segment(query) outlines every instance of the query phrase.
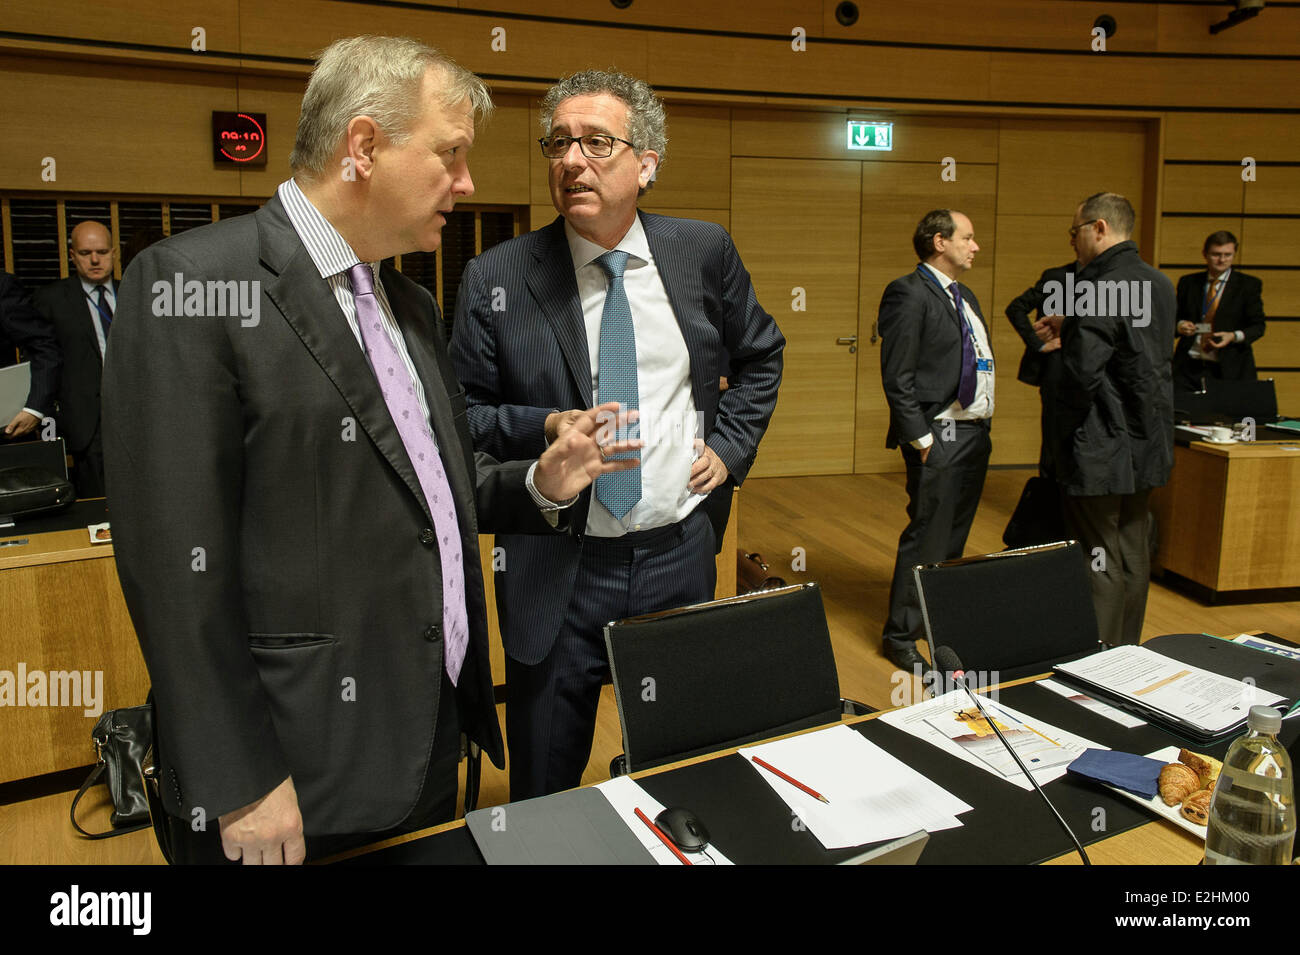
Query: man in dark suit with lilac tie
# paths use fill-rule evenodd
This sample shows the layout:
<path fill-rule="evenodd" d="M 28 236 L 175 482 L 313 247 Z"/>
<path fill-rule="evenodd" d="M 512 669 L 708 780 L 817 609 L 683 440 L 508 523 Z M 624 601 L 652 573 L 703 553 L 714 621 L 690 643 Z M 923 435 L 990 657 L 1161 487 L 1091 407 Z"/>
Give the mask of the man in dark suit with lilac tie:
<path fill-rule="evenodd" d="M 882 297 L 877 321 L 882 341 L 882 382 L 891 413 L 886 447 L 899 447 L 906 467 L 909 523 L 900 536 L 890 592 L 888 616 L 882 634 L 884 655 L 899 668 L 918 673 L 926 665 L 914 645 L 923 635 L 921 612 L 913 578 L 913 566 L 960 557 L 980 499 L 991 447 L 989 431 L 994 405 L 994 375 L 991 337 L 974 294 L 957 280 L 972 266 L 977 247 L 970 218 L 954 210 L 940 209 L 925 214 L 914 233 L 913 245 L 920 262 L 914 271 L 890 283 Z"/>
<path fill-rule="evenodd" d="M 239 860 L 247 864 L 295 863 L 365 841 L 446 821 L 455 813 L 462 734 L 504 764 L 488 659 L 486 613 L 477 542 L 480 530 L 553 533 L 559 508 L 597 476 L 636 465 L 606 459 L 594 439 L 597 409 L 575 416 L 574 427 L 533 460 L 502 464 L 472 451 L 463 396 L 440 337 L 438 308 L 429 292 L 381 262 L 394 254 L 439 248 L 447 212 L 474 191 L 466 160 L 477 118 L 492 105 L 483 82 L 435 50 L 405 38 L 360 37 L 334 42 L 321 56 L 306 90 L 288 179 L 261 210 L 156 243 L 135 258 L 125 276 L 105 372 L 104 431 L 118 572 L 153 684 L 158 765 L 166 822 L 183 861 Z"/>

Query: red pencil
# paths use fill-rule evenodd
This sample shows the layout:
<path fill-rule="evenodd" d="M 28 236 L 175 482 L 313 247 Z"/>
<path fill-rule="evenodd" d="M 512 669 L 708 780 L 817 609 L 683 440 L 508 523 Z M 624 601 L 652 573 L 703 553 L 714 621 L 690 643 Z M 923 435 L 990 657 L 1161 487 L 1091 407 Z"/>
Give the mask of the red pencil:
<path fill-rule="evenodd" d="M 634 808 L 635 813 L 650 829 L 659 839 L 662 843 L 670 849 L 684 865 L 694 865 L 672 842 L 658 827 L 655 823 L 650 820 L 639 808 Z"/>
<path fill-rule="evenodd" d="M 753 762 L 764 768 L 822 802 L 829 805 L 829 800 L 808 786 L 778 769 L 765 761 L 760 757 L 754 756 L 752 757 Z"/>

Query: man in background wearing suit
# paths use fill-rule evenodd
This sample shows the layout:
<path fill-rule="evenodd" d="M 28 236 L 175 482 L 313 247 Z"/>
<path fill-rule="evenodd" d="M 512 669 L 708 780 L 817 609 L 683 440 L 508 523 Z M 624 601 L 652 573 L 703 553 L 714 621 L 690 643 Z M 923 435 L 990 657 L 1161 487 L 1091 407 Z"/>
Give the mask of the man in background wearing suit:
<path fill-rule="evenodd" d="M 58 389 L 58 433 L 65 439 L 67 451 L 73 457 L 73 480 L 78 498 L 105 496 L 102 435 L 100 429 L 100 396 L 104 354 L 116 306 L 117 287 L 113 280 L 115 254 L 109 230 L 97 221 L 83 221 L 74 228 L 69 239 L 70 256 L 77 275 L 44 287 L 35 294 L 35 304 L 57 333 L 62 363 Z"/>
<path fill-rule="evenodd" d="M 486 614 L 477 543 L 479 529 L 553 532 L 555 503 L 576 495 L 596 476 L 636 464 L 605 460 L 593 437 L 598 409 L 575 415 L 572 427 L 533 462 L 502 464 L 472 452 L 463 397 L 439 335 L 433 296 L 380 261 L 403 252 L 438 249 L 446 214 L 474 190 L 466 160 L 477 118 L 492 106 L 480 79 L 414 39 L 359 37 L 335 42 L 322 54 L 306 90 L 291 162 L 294 173 L 260 211 L 174 236 L 143 251 L 128 270 L 105 378 L 105 438 L 119 576 L 153 682 L 158 763 L 169 828 L 188 859 L 291 864 L 373 838 L 443 822 L 454 816 L 462 732 L 503 765 L 488 659 Z"/>
<path fill-rule="evenodd" d="M 1168 279 L 1141 259 L 1136 244 L 1130 239 L 1136 218 L 1129 200 L 1114 193 L 1096 193 L 1077 208 L 1073 224 L 1079 267 L 1075 280 L 1080 308 L 1064 303 L 1075 314 L 1059 323 L 1063 372 L 1052 422 L 1053 457 L 1068 531 L 1085 546 L 1091 569 L 1090 581 L 1101 641 L 1108 646 L 1139 643 L 1149 585 L 1149 491 L 1166 483 L 1173 463 L 1173 405 L 1169 341 L 1173 334 L 1175 309 L 1173 289 Z M 1123 288 L 1128 294 L 1123 297 L 1103 290 Z M 1094 304 L 1083 309 L 1086 294 Z M 1102 309 L 1104 297 L 1112 300 Z"/>
<path fill-rule="evenodd" d="M 53 415 L 60 363 L 60 357 L 57 340 L 53 330 L 36 310 L 23 287 L 13 275 L 0 270 L 0 356 L 0 367 L 12 364 L 14 347 L 21 350 L 21 360 L 30 362 L 30 385 L 25 405 L 3 427 L 4 438 L 12 440 L 33 434 L 44 415 Z"/>
<path fill-rule="evenodd" d="M 1016 297 L 1006 308 L 1006 315 L 1026 346 L 1016 375 L 1019 381 L 1039 389 L 1041 409 L 1040 420 L 1040 449 L 1039 472 L 1042 477 L 1052 477 L 1052 468 L 1049 456 L 1049 419 L 1054 407 L 1054 393 L 1060 378 L 1060 340 L 1045 319 L 1049 317 L 1043 311 L 1048 282 L 1065 283 L 1065 276 L 1076 271 L 1077 262 L 1073 261 L 1063 266 L 1046 269 L 1035 284 Z M 1030 317 L 1037 311 L 1037 318 Z"/>
<path fill-rule="evenodd" d="M 609 672 L 601 627 L 612 620 L 713 599 L 715 539 L 701 502 L 712 492 L 727 494 L 746 476 L 777 400 L 784 340 L 771 317 L 757 303 L 751 281 L 726 231 L 715 224 L 638 213 L 637 200 L 654 179 L 666 149 L 663 104 L 644 82 L 622 74 L 590 71 L 567 78 L 549 91 L 541 108 L 552 201 L 561 216 L 548 226 L 498 246 L 470 262 L 459 289 L 451 355 L 467 391 L 471 429 L 477 448 L 506 459 L 532 456 L 564 434 L 577 409 L 612 400 L 638 412 L 645 449 L 641 470 L 600 480 L 574 507 L 573 533 L 551 538 L 499 537 L 506 565 L 497 575 L 496 596 L 507 661 L 507 732 L 512 800 L 579 786 L 590 753 L 601 686 Z M 719 377 L 726 375 L 730 388 L 719 395 Z"/>
<path fill-rule="evenodd" d="M 994 406 L 994 373 L 990 334 L 974 294 L 957 280 L 971 267 L 978 248 L 970 218 L 959 212 L 942 208 L 925 214 L 914 232 L 913 245 L 920 262 L 914 271 L 888 284 L 878 312 L 883 387 L 891 412 L 886 447 L 899 447 L 905 464 L 909 522 L 900 536 L 890 591 L 888 616 L 882 634 L 884 655 L 899 668 L 919 673 L 927 665 L 914 646 L 923 634 L 923 623 L 913 577 L 914 565 L 961 557 L 981 495 L 991 448 L 989 432 Z"/>
<path fill-rule="evenodd" d="M 1229 231 L 1217 231 L 1206 238 L 1202 249 L 1208 270 L 1181 276 L 1177 286 L 1177 342 L 1174 358 L 1174 378 L 1179 386 L 1191 390 L 1202 390 L 1205 377 L 1233 380 L 1252 380 L 1257 377 L 1252 344 L 1265 334 L 1265 317 L 1262 302 L 1262 284 L 1259 279 L 1232 268 L 1237 246 L 1236 237 Z"/>

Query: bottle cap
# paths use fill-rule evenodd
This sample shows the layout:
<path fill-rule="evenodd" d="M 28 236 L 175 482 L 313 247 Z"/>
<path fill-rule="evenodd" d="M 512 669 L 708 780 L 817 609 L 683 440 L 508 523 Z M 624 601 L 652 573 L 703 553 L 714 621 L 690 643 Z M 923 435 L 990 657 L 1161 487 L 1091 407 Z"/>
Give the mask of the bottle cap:
<path fill-rule="evenodd" d="M 1253 731 L 1270 735 L 1275 735 L 1281 730 L 1281 714 L 1274 708 L 1263 705 L 1255 705 L 1250 708 L 1248 719 L 1248 726 Z"/>

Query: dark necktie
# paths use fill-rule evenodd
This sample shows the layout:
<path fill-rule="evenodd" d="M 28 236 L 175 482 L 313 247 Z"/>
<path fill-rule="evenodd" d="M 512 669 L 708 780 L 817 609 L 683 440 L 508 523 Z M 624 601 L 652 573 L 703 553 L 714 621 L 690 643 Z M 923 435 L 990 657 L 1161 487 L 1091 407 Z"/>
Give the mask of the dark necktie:
<path fill-rule="evenodd" d="M 410 374 L 384 329 L 381 310 L 374 291 L 371 268 L 363 262 L 349 269 L 358 322 L 366 353 L 392 418 L 418 478 L 434 521 L 442 572 L 445 665 L 451 682 L 456 685 L 466 654 L 468 639 L 467 615 L 460 533 L 449 483 L 429 425 L 420 407 Z"/>
<path fill-rule="evenodd" d="M 113 312 L 110 304 L 107 299 L 105 286 L 101 284 L 96 286 L 96 290 L 97 296 L 95 301 L 95 305 L 100 317 L 100 321 L 105 337 L 107 337 L 109 332 L 113 316 Z"/>
<path fill-rule="evenodd" d="M 629 253 L 618 250 L 607 252 L 594 262 L 607 273 L 609 284 L 601 318 L 598 372 L 598 394 L 600 403 L 619 401 L 624 412 L 639 409 L 636 343 L 631 311 L 622 280 Z M 596 497 L 616 519 L 622 520 L 642 497 L 640 467 L 601 475 L 596 480 Z M 634 425 L 618 437 L 635 437 L 640 430 Z"/>
<path fill-rule="evenodd" d="M 962 348 L 961 357 L 962 367 L 957 398 L 962 408 L 968 408 L 972 403 L 976 393 L 977 365 L 971 330 L 966 319 L 959 284 L 953 281 L 949 287 L 955 302 L 962 334 Z"/>

